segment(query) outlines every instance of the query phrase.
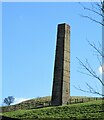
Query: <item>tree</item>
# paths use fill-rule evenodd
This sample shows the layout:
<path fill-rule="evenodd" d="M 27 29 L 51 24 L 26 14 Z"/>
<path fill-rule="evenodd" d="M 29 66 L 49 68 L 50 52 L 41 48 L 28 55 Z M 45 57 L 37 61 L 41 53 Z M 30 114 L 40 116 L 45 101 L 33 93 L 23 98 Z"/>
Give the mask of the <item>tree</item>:
<path fill-rule="evenodd" d="M 97 57 L 99 61 L 100 66 L 102 66 L 102 78 L 96 74 L 95 70 L 93 69 L 88 60 L 87 58 L 85 62 L 82 62 L 78 57 L 77 59 L 80 65 L 86 72 L 79 71 L 82 73 L 90 76 L 96 79 L 102 86 L 102 92 L 100 92 L 92 87 L 92 86 L 87 83 L 86 84 L 88 88 L 89 89 L 85 90 L 80 87 L 75 87 L 79 90 L 81 90 L 81 91 L 90 93 L 100 95 L 103 97 L 104 97 L 104 90 L 103 92 L 104 88 L 104 72 L 103 74 L 104 70 L 104 45 L 103 47 L 104 43 L 104 40 L 102 40 L 102 46 L 101 48 L 101 44 L 99 44 L 101 49 L 103 50 L 98 49 L 98 47 L 96 47 L 95 43 L 92 43 L 88 41 L 89 45 L 93 48 L 96 53 Z M 103 32 L 104 32 L 104 0 L 102 1 L 99 2 L 101 3 L 95 3 L 96 6 L 95 6 L 91 3 L 92 4 L 92 8 L 88 8 L 84 6 L 80 3 L 84 10 L 86 10 L 98 15 L 99 16 L 102 18 L 102 21 L 97 20 L 97 18 L 90 17 L 87 15 L 81 15 L 81 16 L 89 19 L 101 25 L 102 27 Z M 99 58 L 99 55 L 102 59 L 102 62 Z M 103 34 L 104 34 L 104 33 L 101 33 Z"/>
<path fill-rule="evenodd" d="M 12 103 L 14 102 L 15 98 L 12 96 L 8 96 L 8 97 L 4 99 L 4 103 L 8 105 L 8 106 Z"/>

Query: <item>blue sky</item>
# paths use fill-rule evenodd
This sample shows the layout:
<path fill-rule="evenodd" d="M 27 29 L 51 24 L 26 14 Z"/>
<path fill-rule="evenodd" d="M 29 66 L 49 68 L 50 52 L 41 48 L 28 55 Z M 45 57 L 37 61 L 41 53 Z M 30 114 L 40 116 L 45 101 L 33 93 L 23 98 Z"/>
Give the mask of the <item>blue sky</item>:
<path fill-rule="evenodd" d="M 2 19 L 0 19 L 0 94 L 2 97 L 2 26 L 1 28 L 2 24 Z M 0 2 L 0 18 L 2 18 L 2 4 Z M 0 104 L 1 102 L 1 97 L 0 99 Z"/>
<path fill-rule="evenodd" d="M 2 99 L 12 94 L 16 98 L 33 98 L 45 96 L 50 96 L 51 94 L 53 79 L 54 62 L 55 56 L 56 39 L 57 29 L 57 25 L 64 22 L 69 24 L 71 28 L 71 37 L 70 35 L 71 43 L 71 69 L 71 79 L 70 77 L 71 83 L 71 96 L 93 96 L 92 94 L 84 93 L 74 88 L 74 84 L 76 86 L 80 85 L 82 88 L 87 89 L 85 85 L 86 81 L 94 87 L 97 85 L 98 89 L 101 90 L 101 86 L 92 78 L 82 74 L 78 72 L 79 68 L 80 67 L 76 58 L 77 57 L 81 59 L 84 63 L 86 57 L 88 58 L 91 65 L 92 65 L 96 72 L 100 72 L 98 70 L 100 66 L 96 58 L 93 54 L 92 48 L 89 45 L 86 40 L 86 39 L 93 42 L 94 41 L 97 45 L 99 40 L 101 43 L 101 27 L 100 25 L 80 16 L 81 15 L 86 14 L 94 17 L 100 20 L 100 18 L 94 14 L 92 14 L 85 10 L 83 10 L 82 6 L 77 2 L 73 2 L 63 3 L 59 2 L 47 3 L 43 2 L 37 3 L 33 2 L 29 3 L 22 2 L 20 3 L 2 3 L 2 40 L 3 38 L 2 45 L 2 62 L 3 60 L 2 67 Z M 91 3 L 81 3 L 87 7 L 91 7 Z"/>

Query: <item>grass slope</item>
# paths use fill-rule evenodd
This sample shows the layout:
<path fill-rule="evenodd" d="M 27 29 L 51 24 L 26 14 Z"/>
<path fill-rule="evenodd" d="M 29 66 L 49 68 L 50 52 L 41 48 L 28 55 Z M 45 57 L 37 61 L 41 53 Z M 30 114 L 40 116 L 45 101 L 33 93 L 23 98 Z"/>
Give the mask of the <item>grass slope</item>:
<path fill-rule="evenodd" d="M 85 103 L 73 104 L 61 106 L 51 107 L 37 109 L 25 110 L 20 110 L 9 112 L 7 112 L 3 113 L 4 116 L 14 118 L 23 119 L 21 120 L 26 119 L 38 119 L 43 118 L 47 119 L 46 118 L 50 120 L 50 119 L 55 118 L 59 118 L 61 120 L 62 118 L 79 119 L 91 119 L 104 120 L 104 111 L 102 109 L 102 100 L 98 100 L 96 101 L 87 102 Z"/>
<path fill-rule="evenodd" d="M 48 106 L 49 105 L 51 100 L 51 96 L 47 96 L 45 97 L 40 97 L 28 100 L 15 105 L 6 106 L 0 107 L 2 110 L 2 112 L 5 112 L 9 110 L 9 111 L 20 110 L 18 109 L 23 109 L 28 110 L 26 109 L 31 109 L 38 108 L 36 106 L 44 105 L 44 103 Z M 80 96 L 71 96 L 70 99 L 72 104 L 75 103 L 75 99 L 76 100 L 80 101 L 78 102 L 82 101 L 83 98 L 83 102 L 89 101 L 90 98 L 90 101 L 94 100 L 97 98 L 92 97 L 88 98 L 90 97 Z M 101 98 L 99 98 L 96 99 L 100 99 Z"/>

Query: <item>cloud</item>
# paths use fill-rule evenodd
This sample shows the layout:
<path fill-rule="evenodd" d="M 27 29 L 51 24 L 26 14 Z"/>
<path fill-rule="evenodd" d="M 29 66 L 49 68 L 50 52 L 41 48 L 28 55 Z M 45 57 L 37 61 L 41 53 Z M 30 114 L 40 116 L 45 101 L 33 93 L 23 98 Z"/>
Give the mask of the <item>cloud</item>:
<path fill-rule="evenodd" d="M 30 99 L 31 98 L 15 98 L 14 103 L 11 105 L 14 105 L 22 102 Z"/>
<path fill-rule="evenodd" d="M 104 74 L 104 62 L 103 65 L 99 67 L 99 74 Z"/>
<path fill-rule="evenodd" d="M 102 74 L 102 66 L 100 66 L 99 69 L 99 73 Z"/>

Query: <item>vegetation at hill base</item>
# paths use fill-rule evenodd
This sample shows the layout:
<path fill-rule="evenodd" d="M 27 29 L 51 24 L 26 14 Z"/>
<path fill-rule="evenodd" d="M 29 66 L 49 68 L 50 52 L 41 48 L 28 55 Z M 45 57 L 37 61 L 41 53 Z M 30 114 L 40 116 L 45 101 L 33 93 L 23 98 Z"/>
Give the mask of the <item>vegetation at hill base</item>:
<path fill-rule="evenodd" d="M 51 96 L 47 96 L 45 97 L 40 97 L 24 101 L 18 104 L 7 106 L 3 106 L 2 108 L 2 112 L 6 112 L 19 110 L 20 109 L 24 110 L 35 109 L 44 107 L 48 107 L 51 106 Z M 102 99 L 100 98 L 92 97 L 78 96 L 70 96 L 68 103 L 68 104 L 72 104 L 76 103 L 74 104 L 86 102 L 96 100 Z"/>
<path fill-rule="evenodd" d="M 61 119 L 59 120 L 64 119 L 73 119 L 71 120 L 76 119 L 76 120 L 79 119 L 89 119 L 89 120 L 93 119 L 100 120 L 104 120 L 104 114 L 103 107 L 104 109 L 104 104 L 102 104 L 102 100 L 97 100 L 93 101 L 82 103 L 66 105 L 60 106 L 48 107 L 35 109 L 25 110 L 19 110 L 8 112 L 1 113 L 3 114 L 1 115 L 12 118 L 17 118 L 22 120 L 25 119 L 38 119 L 36 120 L 43 119 Z"/>

